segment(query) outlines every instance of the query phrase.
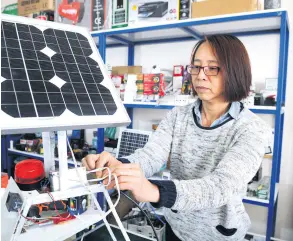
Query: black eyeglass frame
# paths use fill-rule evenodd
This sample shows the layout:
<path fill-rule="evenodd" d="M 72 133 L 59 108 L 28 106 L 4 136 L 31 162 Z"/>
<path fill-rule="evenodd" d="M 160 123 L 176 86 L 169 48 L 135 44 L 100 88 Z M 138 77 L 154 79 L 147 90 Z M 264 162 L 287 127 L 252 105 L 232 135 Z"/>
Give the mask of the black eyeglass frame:
<path fill-rule="evenodd" d="M 199 74 L 201 70 L 202 68 L 206 76 L 217 76 L 221 68 L 217 66 L 204 66 L 192 65 L 188 65 L 187 68 L 187 72 L 192 75 L 199 75 Z M 217 70 L 216 74 L 213 74 L 207 73 L 208 68 L 213 68 L 217 69 Z M 191 69 L 194 67 L 198 67 L 199 68 L 198 73 L 191 73 Z"/>

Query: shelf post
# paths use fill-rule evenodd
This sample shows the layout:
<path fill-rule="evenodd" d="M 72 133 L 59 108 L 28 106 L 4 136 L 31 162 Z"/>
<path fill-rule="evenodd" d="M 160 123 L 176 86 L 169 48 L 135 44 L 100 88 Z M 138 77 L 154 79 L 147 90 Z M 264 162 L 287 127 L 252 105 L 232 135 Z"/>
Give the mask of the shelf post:
<path fill-rule="evenodd" d="M 102 60 L 103 58 L 104 63 L 106 63 L 106 35 L 104 34 L 100 34 L 99 37 L 99 52 L 101 56 Z M 98 129 L 97 130 L 97 145 L 96 150 L 97 148 L 97 153 L 100 153 L 104 151 L 104 128 L 100 128 Z"/>
<path fill-rule="evenodd" d="M 134 50 L 135 52 L 134 48 L 135 48 L 134 44 L 129 44 L 128 47 L 128 66 L 133 66 L 134 64 Z"/>
<path fill-rule="evenodd" d="M 275 210 L 277 203 L 275 205 L 275 201 L 276 183 L 279 178 L 279 173 L 278 173 L 281 160 L 282 136 L 283 138 L 282 131 L 282 103 L 284 90 L 282 89 L 285 87 L 286 75 L 285 71 L 286 69 L 285 64 L 286 66 L 286 58 L 288 57 L 286 53 L 287 49 L 286 45 L 287 43 L 287 39 L 286 35 L 287 31 L 287 13 L 282 11 L 281 16 L 280 33 L 280 44 L 279 42 L 280 50 L 279 54 L 278 77 L 278 82 L 277 99 L 275 121 L 275 128 L 274 145 L 273 156 L 271 177 L 270 188 L 270 194 L 268 210 L 268 214 L 266 236 L 266 241 L 270 241 L 274 231 L 274 222 Z"/>
<path fill-rule="evenodd" d="M 53 132 L 42 132 L 42 136 L 44 152 L 44 167 L 47 178 L 51 170 L 54 171 L 55 169 L 55 162 L 54 158 L 55 146 L 55 133 Z"/>
<path fill-rule="evenodd" d="M 58 149 L 59 167 L 59 176 L 60 190 L 62 191 L 67 190 L 68 171 L 67 156 L 67 136 L 66 131 L 58 131 Z"/>

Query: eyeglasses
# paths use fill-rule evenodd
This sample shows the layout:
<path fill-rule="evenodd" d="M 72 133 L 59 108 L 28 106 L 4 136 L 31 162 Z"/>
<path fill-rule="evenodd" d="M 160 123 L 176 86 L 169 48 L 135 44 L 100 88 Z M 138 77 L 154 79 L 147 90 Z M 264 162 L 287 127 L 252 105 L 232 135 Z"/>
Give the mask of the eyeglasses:
<path fill-rule="evenodd" d="M 189 65 L 187 68 L 187 72 L 192 75 L 199 75 L 201 69 L 203 69 L 203 70 L 205 74 L 205 75 L 210 76 L 214 76 L 218 75 L 219 71 L 220 71 L 220 67 L 214 66 L 201 66 L 193 65 Z"/>

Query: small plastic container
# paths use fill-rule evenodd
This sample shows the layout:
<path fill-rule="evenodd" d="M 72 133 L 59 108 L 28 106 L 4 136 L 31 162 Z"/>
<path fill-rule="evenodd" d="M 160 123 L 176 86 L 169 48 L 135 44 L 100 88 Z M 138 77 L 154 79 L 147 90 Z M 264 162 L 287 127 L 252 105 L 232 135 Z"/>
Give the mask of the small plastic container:
<path fill-rule="evenodd" d="M 8 174 L 3 172 L 1 172 L 1 188 L 6 188 L 8 184 Z"/>

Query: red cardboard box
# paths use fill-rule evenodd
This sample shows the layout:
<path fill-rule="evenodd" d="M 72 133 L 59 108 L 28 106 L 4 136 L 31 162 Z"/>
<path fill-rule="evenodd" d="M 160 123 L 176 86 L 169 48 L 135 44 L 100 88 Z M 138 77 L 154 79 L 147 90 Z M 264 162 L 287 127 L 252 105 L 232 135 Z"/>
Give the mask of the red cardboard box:
<path fill-rule="evenodd" d="M 164 96 L 164 75 L 162 74 L 144 74 L 143 83 L 144 89 L 143 94 L 146 95 L 159 95 L 160 97 Z"/>

